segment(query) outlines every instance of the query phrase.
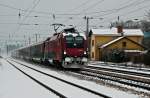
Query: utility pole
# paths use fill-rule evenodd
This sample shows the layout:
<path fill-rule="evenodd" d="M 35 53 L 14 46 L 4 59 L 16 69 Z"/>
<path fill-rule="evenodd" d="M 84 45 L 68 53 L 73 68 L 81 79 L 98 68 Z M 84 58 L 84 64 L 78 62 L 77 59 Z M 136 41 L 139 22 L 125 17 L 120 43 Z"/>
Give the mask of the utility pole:
<path fill-rule="evenodd" d="M 31 43 L 31 38 L 29 36 L 29 46 Z"/>
<path fill-rule="evenodd" d="M 8 56 L 8 48 L 7 39 L 5 42 L 6 53 Z"/>
<path fill-rule="evenodd" d="M 37 35 L 39 34 L 35 34 L 36 40 L 36 44 L 37 42 Z"/>
<path fill-rule="evenodd" d="M 24 46 L 26 46 L 26 36 L 24 34 Z"/>
<path fill-rule="evenodd" d="M 1 47 L 0 49 L 0 57 L 1 55 Z"/>
<path fill-rule="evenodd" d="M 6 45 L 7 54 L 8 56 L 8 45 Z"/>
<path fill-rule="evenodd" d="M 89 35 L 89 20 L 92 19 L 93 19 L 93 17 L 89 17 L 85 16 L 84 18 L 86 21 L 86 32 L 87 42 L 88 52 L 88 56 L 90 59 L 90 55 L 91 47 L 90 48 L 91 41 L 91 37 Z"/>
<path fill-rule="evenodd" d="M 88 38 L 89 34 L 89 17 L 86 17 L 86 35 Z"/>
<path fill-rule="evenodd" d="M 92 17 L 84 16 L 84 18 L 86 21 L 86 35 L 88 38 L 89 34 L 89 20 L 94 18 Z"/>

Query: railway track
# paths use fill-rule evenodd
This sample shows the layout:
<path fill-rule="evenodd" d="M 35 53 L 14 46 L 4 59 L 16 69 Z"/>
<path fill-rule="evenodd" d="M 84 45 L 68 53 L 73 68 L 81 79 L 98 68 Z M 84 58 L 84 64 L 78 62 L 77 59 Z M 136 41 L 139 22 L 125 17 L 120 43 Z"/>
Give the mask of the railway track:
<path fill-rule="evenodd" d="M 87 68 L 99 70 L 103 70 L 113 72 L 121 73 L 131 75 L 143 77 L 148 78 L 150 79 L 150 74 L 149 73 L 139 72 L 127 70 L 124 70 L 124 68 L 120 69 L 115 69 L 114 67 L 110 68 L 108 68 L 104 66 L 105 67 L 99 66 L 100 67 L 91 66 L 87 66 L 84 68 Z"/>
<path fill-rule="evenodd" d="M 87 66 L 85 67 L 78 72 L 74 72 L 76 73 L 85 75 L 98 78 L 101 79 L 109 80 L 112 81 L 127 85 L 136 87 L 144 89 L 150 91 L 150 75 L 148 74 L 141 73 L 135 72 L 125 71 L 107 68 L 97 67 L 91 66 Z"/>
<path fill-rule="evenodd" d="M 55 79 L 60 82 L 62 82 L 66 84 L 74 87 L 75 88 L 81 89 L 80 90 L 85 92 L 88 93 L 89 93 L 95 96 L 102 98 L 111 98 L 111 97 L 106 95 L 92 90 L 87 88 L 71 82 L 67 81 L 57 77 L 50 74 L 48 74 L 44 72 L 40 71 L 36 69 L 23 64 L 18 62 L 14 61 L 7 60 L 12 66 L 21 72 L 28 77 L 34 81 L 48 90 L 52 92 L 58 96 L 58 97 L 63 98 L 67 98 L 69 97 L 52 88 L 48 85 L 46 83 L 42 82 L 33 76 L 29 74 L 27 74 L 29 73 L 25 71 L 21 68 L 17 67 L 14 63 L 20 64 L 18 65 L 28 69 L 43 75 L 47 77 L 49 77 Z M 81 95 L 83 93 L 82 91 Z"/>
<path fill-rule="evenodd" d="M 109 63 L 105 63 L 101 62 L 103 63 L 89 63 L 92 65 L 96 65 L 100 66 L 98 65 L 103 66 L 113 67 L 126 69 L 133 70 L 131 69 L 139 71 L 150 72 L 150 67 L 146 67 L 136 66 L 130 66 L 125 64 L 121 64 Z"/>

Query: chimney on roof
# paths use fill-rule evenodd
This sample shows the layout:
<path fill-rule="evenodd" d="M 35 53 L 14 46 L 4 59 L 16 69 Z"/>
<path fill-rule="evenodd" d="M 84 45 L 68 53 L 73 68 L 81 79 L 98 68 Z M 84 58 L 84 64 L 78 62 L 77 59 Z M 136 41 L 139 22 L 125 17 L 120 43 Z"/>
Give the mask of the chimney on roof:
<path fill-rule="evenodd" d="M 117 29 L 117 33 L 123 33 L 123 26 L 121 22 L 120 21 L 120 17 L 118 16 Z"/>
<path fill-rule="evenodd" d="M 122 33 L 123 31 L 123 26 L 119 25 L 117 27 L 117 31 L 118 33 Z"/>

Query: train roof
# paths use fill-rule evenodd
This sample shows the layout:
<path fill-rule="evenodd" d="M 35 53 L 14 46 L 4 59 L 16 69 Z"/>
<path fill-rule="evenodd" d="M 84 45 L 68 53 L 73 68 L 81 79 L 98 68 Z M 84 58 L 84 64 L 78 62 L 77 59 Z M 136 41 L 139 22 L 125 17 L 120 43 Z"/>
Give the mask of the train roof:
<path fill-rule="evenodd" d="M 74 36 L 72 37 L 81 36 L 85 39 L 86 39 L 86 35 L 83 33 L 63 33 L 63 36 L 67 36 L 71 35 Z"/>
<path fill-rule="evenodd" d="M 63 29 L 63 32 L 70 32 L 74 33 L 75 32 L 79 32 L 73 27 L 69 28 L 67 28 Z"/>
<path fill-rule="evenodd" d="M 67 28 L 62 31 L 64 37 L 65 36 L 71 35 L 74 36 L 72 37 L 81 36 L 85 39 L 86 39 L 86 35 L 83 33 L 78 32 L 74 27 L 70 28 Z"/>
<path fill-rule="evenodd" d="M 27 45 L 28 46 L 24 46 L 14 50 L 14 51 L 23 49 L 33 46 L 38 45 L 44 43 L 44 41 L 40 41 L 40 42 L 35 43 Z"/>
<path fill-rule="evenodd" d="M 86 40 L 86 35 L 83 33 L 78 32 L 73 26 L 72 28 L 68 28 L 62 29 L 64 30 L 60 33 L 57 34 L 62 34 L 64 36 L 71 35 L 74 36 L 72 37 L 81 36 Z M 54 37 L 52 36 L 53 37 L 49 37 L 42 41 L 36 43 L 30 44 L 26 46 L 24 46 L 14 50 L 14 51 L 27 48 L 33 46 L 38 45 L 50 40 L 50 39 Z"/>

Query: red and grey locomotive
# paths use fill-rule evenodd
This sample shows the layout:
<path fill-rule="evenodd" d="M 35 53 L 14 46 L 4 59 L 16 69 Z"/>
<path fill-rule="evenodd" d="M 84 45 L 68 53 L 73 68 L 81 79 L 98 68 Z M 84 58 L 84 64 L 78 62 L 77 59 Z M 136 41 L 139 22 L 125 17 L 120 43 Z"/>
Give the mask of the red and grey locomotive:
<path fill-rule="evenodd" d="M 79 68 L 83 66 L 83 65 L 87 63 L 88 59 L 87 54 L 87 40 L 85 34 L 81 33 L 80 33 L 74 28 L 67 28 L 69 29 L 64 29 L 63 31 L 59 33 L 55 33 L 53 36 L 48 38 L 44 41 L 31 45 L 30 45 L 27 47 L 21 48 L 14 51 L 12 55 L 16 57 L 22 58 L 24 59 L 28 59 L 41 62 L 48 62 L 54 65 L 65 68 Z"/>

